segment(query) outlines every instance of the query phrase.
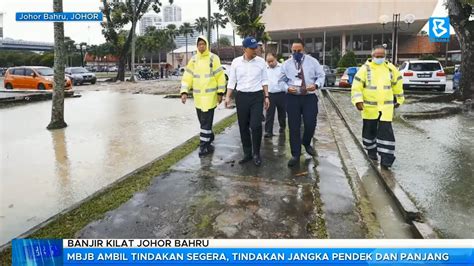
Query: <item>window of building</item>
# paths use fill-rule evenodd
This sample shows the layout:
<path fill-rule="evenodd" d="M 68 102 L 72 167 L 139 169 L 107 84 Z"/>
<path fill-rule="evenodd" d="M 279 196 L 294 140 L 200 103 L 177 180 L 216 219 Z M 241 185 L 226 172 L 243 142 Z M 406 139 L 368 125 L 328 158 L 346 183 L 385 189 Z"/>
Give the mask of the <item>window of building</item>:
<path fill-rule="evenodd" d="M 363 45 L 362 46 L 362 50 L 367 51 L 371 50 L 371 42 L 372 36 L 370 35 L 363 35 L 362 38 Z"/>
<path fill-rule="evenodd" d="M 353 46 L 354 47 L 352 47 L 354 51 L 361 51 L 362 49 L 362 35 L 354 35 L 353 38 L 353 43 L 352 41 Z"/>
<path fill-rule="evenodd" d="M 382 34 L 374 34 L 373 37 L 373 44 L 372 48 L 373 47 L 377 45 L 381 45 L 383 44 L 382 41 Z"/>
<path fill-rule="evenodd" d="M 341 37 L 339 36 L 335 37 L 333 37 L 332 40 L 332 44 L 331 49 L 328 50 L 331 50 L 335 49 L 337 48 L 340 52 L 341 50 Z"/>
<path fill-rule="evenodd" d="M 281 41 L 282 47 L 282 53 L 290 53 L 290 41 L 288 40 L 283 40 Z"/>
<path fill-rule="evenodd" d="M 332 46 L 332 38 L 334 37 L 328 37 L 326 36 L 325 51 L 330 51 Z"/>
<path fill-rule="evenodd" d="M 319 52 L 323 50 L 323 38 L 319 37 L 316 37 L 315 40 L 315 52 Z"/>
<path fill-rule="evenodd" d="M 305 50 L 307 53 L 311 53 L 314 52 L 314 48 L 313 39 L 311 38 L 305 38 L 304 40 L 305 46 Z"/>

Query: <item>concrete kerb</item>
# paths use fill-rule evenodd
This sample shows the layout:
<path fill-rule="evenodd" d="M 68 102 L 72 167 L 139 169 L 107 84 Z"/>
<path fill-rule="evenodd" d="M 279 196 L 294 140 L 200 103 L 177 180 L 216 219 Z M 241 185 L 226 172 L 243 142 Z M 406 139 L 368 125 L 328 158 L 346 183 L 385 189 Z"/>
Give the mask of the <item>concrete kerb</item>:
<path fill-rule="evenodd" d="M 364 154 L 367 160 L 375 171 L 399 209 L 407 222 L 412 225 L 415 236 L 423 238 L 437 238 L 437 235 L 431 226 L 425 221 L 421 212 L 416 206 L 393 176 L 390 171 L 379 169 L 378 165 L 368 158 L 368 156 L 363 147 L 363 145 L 360 139 L 354 132 L 348 121 L 347 115 L 345 113 L 338 105 L 332 96 L 330 91 L 328 89 L 327 93 L 330 100 L 337 112 L 348 129 L 352 137 L 359 148 Z"/>
<path fill-rule="evenodd" d="M 336 125 L 330 120 L 328 120 L 330 126 L 339 152 L 344 169 L 349 180 L 352 190 L 357 201 L 358 208 L 361 215 L 367 231 L 368 237 L 373 238 L 383 238 L 384 235 L 381 227 L 375 215 L 375 212 L 371 203 L 370 202 L 367 191 L 365 189 L 362 180 L 357 171 L 350 158 L 349 153 L 340 135 L 336 133 Z M 325 99 L 321 99 L 322 105 L 326 112 L 329 114 L 329 111 L 324 100 Z"/>
<path fill-rule="evenodd" d="M 27 238 L 31 235 L 53 222 L 61 216 L 66 214 L 78 208 L 85 203 L 101 195 L 105 194 L 109 190 L 113 188 L 117 185 L 123 181 L 136 174 L 149 168 L 157 162 L 166 158 L 172 154 L 177 150 L 181 149 L 190 142 L 194 140 L 199 138 L 199 135 L 196 135 L 188 139 L 178 146 L 177 146 L 166 153 L 151 161 L 127 174 L 121 177 L 115 181 L 103 188 L 95 192 L 84 199 L 80 201 L 60 212 L 56 214 L 39 224 L 24 233 L 19 235 L 14 238 Z M 7 248 L 11 247 L 11 241 L 1 246 L 0 247 L 0 253 L 4 252 Z M 233 113 L 226 117 L 216 124 L 216 126 L 222 123 L 224 123 L 235 115 L 235 113 Z"/>

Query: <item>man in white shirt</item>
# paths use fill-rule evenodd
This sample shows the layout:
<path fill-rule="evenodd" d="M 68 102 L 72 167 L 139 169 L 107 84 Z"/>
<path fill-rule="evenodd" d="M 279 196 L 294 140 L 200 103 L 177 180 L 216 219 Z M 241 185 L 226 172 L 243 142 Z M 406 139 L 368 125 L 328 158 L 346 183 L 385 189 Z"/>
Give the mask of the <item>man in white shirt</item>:
<path fill-rule="evenodd" d="M 262 162 L 260 154 L 260 149 L 262 137 L 262 122 L 263 108 L 268 109 L 270 104 L 268 89 L 268 81 L 266 69 L 267 67 L 264 59 L 257 56 L 258 43 L 254 37 L 248 37 L 243 40 L 244 55 L 234 59 L 231 65 L 230 74 L 227 89 L 227 93 L 225 101 L 226 107 L 230 106 L 231 96 L 235 87 L 236 91 L 235 99 L 239 126 L 244 155 L 243 159 L 239 161 L 239 165 L 245 163 L 253 159 L 255 165 L 260 166 Z"/>
<path fill-rule="evenodd" d="M 279 133 L 284 133 L 286 126 L 286 88 L 279 83 L 279 79 L 281 75 L 281 66 L 278 62 L 273 54 L 268 53 L 266 57 L 267 65 L 268 65 L 267 72 L 269 82 L 269 86 L 270 106 L 266 114 L 265 129 L 265 133 L 264 137 L 269 138 L 273 136 L 273 128 L 275 113 L 276 109 L 278 111 Z"/>

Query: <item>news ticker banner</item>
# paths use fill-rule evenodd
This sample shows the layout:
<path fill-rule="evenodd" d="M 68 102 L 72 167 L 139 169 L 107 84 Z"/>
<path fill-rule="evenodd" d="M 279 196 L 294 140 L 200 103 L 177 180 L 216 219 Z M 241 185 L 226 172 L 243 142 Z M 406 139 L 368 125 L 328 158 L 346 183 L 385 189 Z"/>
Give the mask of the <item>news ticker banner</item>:
<path fill-rule="evenodd" d="M 255 239 L 243 240 L 231 239 L 227 240 L 219 239 L 88 239 L 40 239 L 14 239 L 12 243 L 12 265 L 147 265 L 297 265 L 334 264 L 341 265 L 345 264 L 352 265 L 412 265 L 474 265 L 474 240 L 319 240 L 297 239 Z"/>
<path fill-rule="evenodd" d="M 83 21 L 81 22 L 103 21 L 103 14 L 100 12 L 41 12 L 16 12 L 16 21 L 31 22 L 78 22 Z"/>

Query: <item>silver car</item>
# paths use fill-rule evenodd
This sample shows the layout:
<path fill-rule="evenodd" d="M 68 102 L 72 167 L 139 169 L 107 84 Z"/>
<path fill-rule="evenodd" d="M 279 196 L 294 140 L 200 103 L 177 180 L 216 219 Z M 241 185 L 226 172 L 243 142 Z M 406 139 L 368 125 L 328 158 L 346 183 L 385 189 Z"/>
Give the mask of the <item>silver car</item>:
<path fill-rule="evenodd" d="M 95 74 L 82 67 L 69 67 L 65 69 L 66 76 L 67 74 L 71 79 L 74 85 L 81 85 L 85 83 L 95 84 L 97 80 Z"/>

